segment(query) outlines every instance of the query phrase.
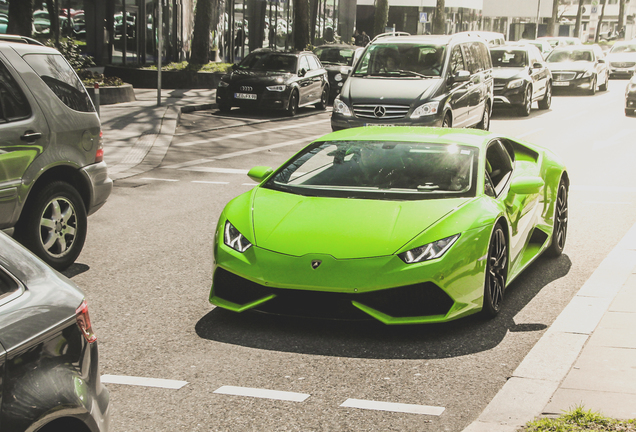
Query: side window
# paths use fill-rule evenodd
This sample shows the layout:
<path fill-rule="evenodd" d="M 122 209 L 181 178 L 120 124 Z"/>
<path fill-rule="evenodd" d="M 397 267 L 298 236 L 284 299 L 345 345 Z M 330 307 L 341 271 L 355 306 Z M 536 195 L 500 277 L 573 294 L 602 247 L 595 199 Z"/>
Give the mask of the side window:
<path fill-rule="evenodd" d="M 466 70 L 473 74 L 477 72 L 479 68 L 477 63 L 477 59 L 474 56 L 474 52 L 470 49 L 471 45 L 470 43 L 463 43 L 462 46 L 463 53 Z"/>
<path fill-rule="evenodd" d="M 4 63 L 0 62 L 0 123 L 28 118 L 31 114 L 31 109 L 25 96 L 18 84 L 8 70 Z"/>
<path fill-rule="evenodd" d="M 505 186 L 512 172 L 512 161 L 508 152 L 500 142 L 497 140 L 489 145 L 486 155 L 486 177 L 489 178 L 495 191 L 496 195 L 500 194 Z"/>
<path fill-rule="evenodd" d="M 310 70 L 309 64 L 307 58 L 307 56 L 303 56 L 300 58 L 299 65 L 299 71 L 303 69 L 306 71 Z"/>
<path fill-rule="evenodd" d="M 485 70 L 492 69 L 492 63 L 489 49 L 488 48 L 485 44 L 479 44 L 479 49 L 481 54 L 480 57 L 482 59 L 484 66 Z"/>
<path fill-rule="evenodd" d="M 459 45 L 456 45 L 451 52 L 450 65 L 451 76 L 454 76 L 458 71 L 463 70 L 467 70 L 464 64 L 464 60 L 461 49 Z"/>
<path fill-rule="evenodd" d="M 83 85 L 71 67 L 61 55 L 51 54 L 31 54 L 24 56 L 25 61 L 29 64 L 60 100 L 71 109 L 83 112 L 93 112 L 94 108 L 86 91 Z"/>
<path fill-rule="evenodd" d="M 4 269 L 0 268 L 0 305 L 6 302 L 11 295 L 12 294 L 18 292 L 20 286 L 16 280 L 14 279 L 5 272 Z"/>
<path fill-rule="evenodd" d="M 312 56 L 307 56 L 308 59 L 310 67 L 312 70 L 316 70 L 321 68 L 321 66 L 319 62 L 316 57 Z"/>

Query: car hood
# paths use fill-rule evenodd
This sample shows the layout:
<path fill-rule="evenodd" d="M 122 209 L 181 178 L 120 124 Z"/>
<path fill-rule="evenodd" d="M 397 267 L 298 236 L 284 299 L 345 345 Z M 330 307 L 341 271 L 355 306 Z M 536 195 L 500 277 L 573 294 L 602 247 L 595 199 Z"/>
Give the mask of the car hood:
<path fill-rule="evenodd" d="M 470 200 L 470 198 L 438 199 L 409 201 L 399 201 L 314 197 L 309 197 L 260 188 L 254 194 L 253 209 L 253 227 L 256 246 L 279 253 L 295 256 L 301 256 L 312 253 L 330 255 L 337 259 L 349 259 L 385 256 L 393 254 L 415 237 L 439 220 Z"/>
<path fill-rule="evenodd" d="M 290 73 L 273 72 L 259 71 L 242 71 L 238 72 L 233 72 L 230 74 L 225 76 L 225 80 L 233 84 L 236 83 L 244 84 L 257 83 L 279 83 L 281 84 L 288 81 L 293 75 Z"/>
<path fill-rule="evenodd" d="M 496 79 L 508 79 L 515 78 L 521 75 L 525 68 L 511 68 L 505 67 L 507 68 L 493 68 L 492 76 Z"/>
<path fill-rule="evenodd" d="M 393 103 L 395 104 L 410 105 L 422 99 L 430 98 L 439 85 L 441 80 L 440 78 L 430 78 L 426 79 L 418 78 L 391 78 L 369 77 L 354 77 L 350 76 L 348 80 L 348 96 L 353 104 L 363 104 L 367 103 L 374 104 L 382 103 L 387 104 Z"/>
<path fill-rule="evenodd" d="M 589 69 L 595 65 L 591 62 L 560 62 L 558 63 L 548 63 L 548 68 L 552 71 L 566 71 L 583 72 Z"/>

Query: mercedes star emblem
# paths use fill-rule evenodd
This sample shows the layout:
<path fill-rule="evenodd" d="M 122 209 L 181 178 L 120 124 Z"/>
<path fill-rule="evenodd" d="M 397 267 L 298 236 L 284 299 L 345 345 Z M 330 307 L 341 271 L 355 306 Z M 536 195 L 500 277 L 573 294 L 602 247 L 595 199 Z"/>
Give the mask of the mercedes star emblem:
<path fill-rule="evenodd" d="M 321 265 L 322 261 L 320 260 L 312 260 L 311 265 L 312 269 L 316 269 Z"/>
<path fill-rule="evenodd" d="M 386 110 L 384 106 L 376 106 L 374 109 L 374 113 L 375 117 L 379 118 L 383 117 L 386 113 Z"/>

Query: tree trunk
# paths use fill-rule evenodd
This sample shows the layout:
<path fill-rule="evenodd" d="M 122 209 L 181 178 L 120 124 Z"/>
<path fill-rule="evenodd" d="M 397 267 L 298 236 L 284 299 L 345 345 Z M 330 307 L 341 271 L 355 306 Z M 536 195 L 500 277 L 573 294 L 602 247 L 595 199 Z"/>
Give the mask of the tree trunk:
<path fill-rule="evenodd" d="M 309 16 L 309 0 L 294 0 L 294 23 L 293 32 L 294 48 L 297 50 L 305 50 L 310 41 Z"/>
<path fill-rule="evenodd" d="M 207 64 L 210 60 L 210 33 L 212 17 L 213 3 L 214 0 L 198 0 L 196 5 L 195 14 L 195 19 L 193 33 L 192 49 L 191 52 L 190 63 L 197 64 Z"/>
<path fill-rule="evenodd" d="M 60 34 L 60 22 L 59 18 L 54 20 L 54 17 L 59 17 L 60 8 L 59 7 L 59 0 L 47 0 L 46 5 L 50 20 L 50 32 L 49 36 L 55 41 L 55 45 L 59 48 Z"/>
<path fill-rule="evenodd" d="M 599 40 L 601 27 L 603 22 L 605 9 L 606 1 L 607 0 L 601 0 L 602 7 L 600 16 L 596 31 L 595 39 L 594 40 L 597 44 Z"/>
<path fill-rule="evenodd" d="M 624 27 L 625 19 L 625 8 L 626 0 L 619 0 L 619 9 L 618 22 L 617 31 L 620 35 Z"/>
<path fill-rule="evenodd" d="M 445 0 L 437 0 L 437 2 L 432 24 L 432 34 L 445 34 L 446 30 Z"/>
<path fill-rule="evenodd" d="M 552 15 L 548 23 L 547 36 L 558 36 L 558 31 L 556 31 L 557 27 L 559 23 L 558 11 L 558 7 L 560 2 L 559 0 L 553 0 L 553 6 Z"/>
<path fill-rule="evenodd" d="M 373 33 L 374 31 L 373 37 L 385 32 L 385 30 L 388 20 L 389 9 L 389 5 L 388 0 L 376 0 Z"/>
<path fill-rule="evenodd" d="M 9 3 L 8 12 L 8 20 L 7 33 L 30 37 L 32 36 L 33 14 L 33 0 L 14 0 Z"/>
<path fill-rule="evenodd" d="M 579 4 L 578 5 L 576 21 L 574 31 L 574 36 L 578 38 L 580 38 L 580 30 L 582 18 L 582 13 L 584 0 L 579 0 Z"/>

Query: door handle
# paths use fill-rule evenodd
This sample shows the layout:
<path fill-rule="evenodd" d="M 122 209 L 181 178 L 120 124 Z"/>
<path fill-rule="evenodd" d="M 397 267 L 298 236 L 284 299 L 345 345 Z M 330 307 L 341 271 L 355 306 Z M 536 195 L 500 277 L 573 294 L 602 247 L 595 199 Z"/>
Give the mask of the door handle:
<path fill-rule="evenodd" d="M 41 138 L 42 134 L 38 132 L 32 131 L 26 131 L 25 134 L 20 137 L 21 140 L 29 142 L 32 142 Z"/>

